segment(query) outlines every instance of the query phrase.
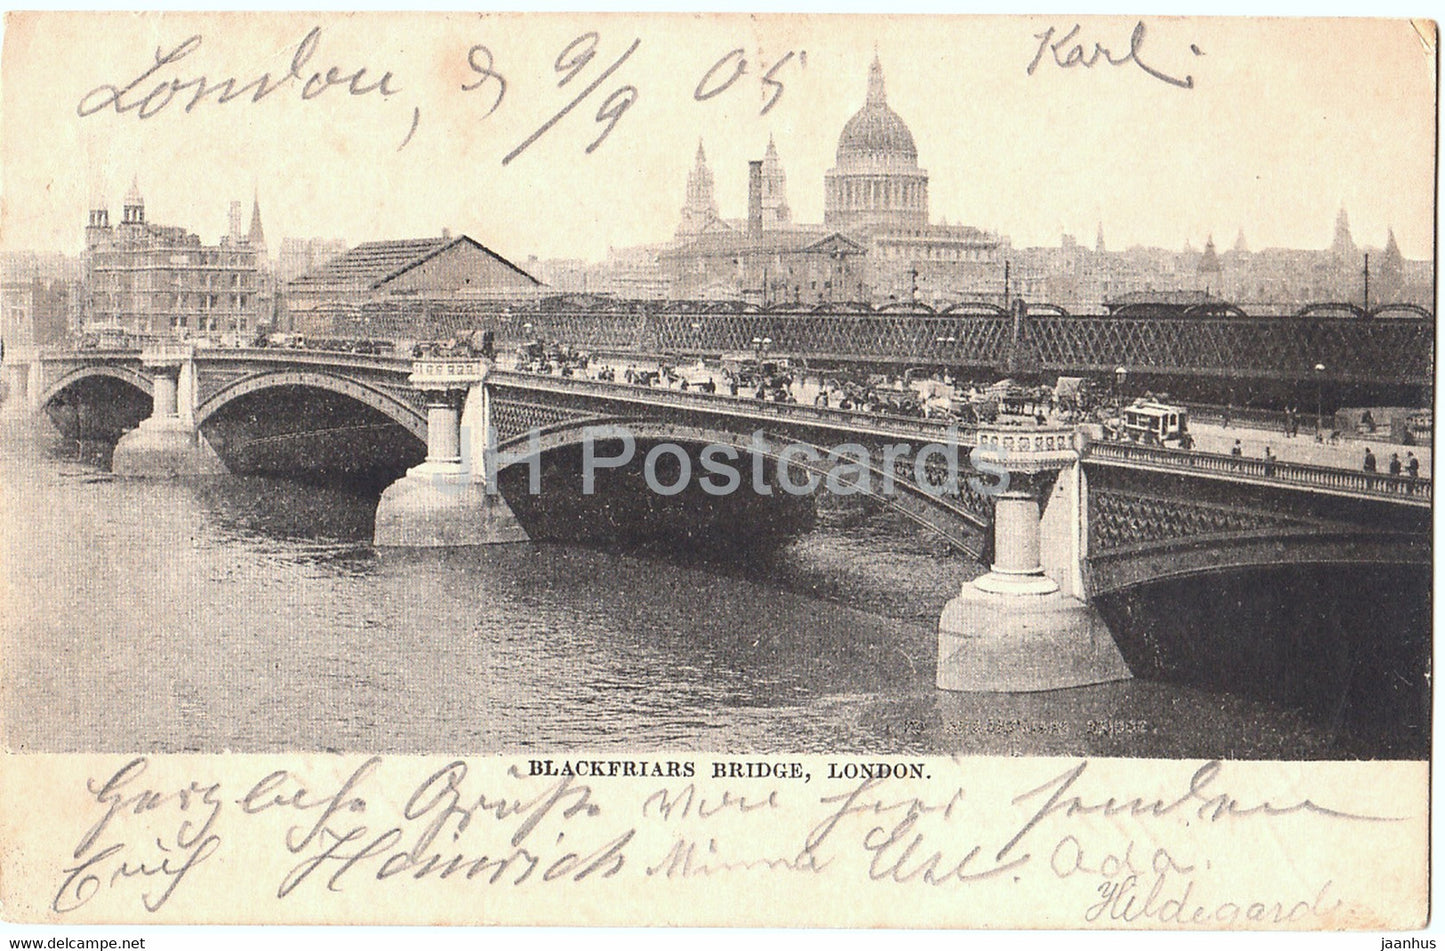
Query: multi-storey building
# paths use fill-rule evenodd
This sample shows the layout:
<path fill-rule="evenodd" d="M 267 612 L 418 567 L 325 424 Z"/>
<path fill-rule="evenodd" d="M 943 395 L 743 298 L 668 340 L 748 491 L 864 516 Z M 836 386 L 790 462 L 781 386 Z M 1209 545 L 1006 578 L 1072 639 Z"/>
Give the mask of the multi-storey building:
<path fill-rule="evenodd" d="M 134 181 L 123 202 L 121 222 L 113 225 L 103 199 L 90 210 L 86 234 L 83 322 L 86 327 L 107 326 L 143 333 L 235 332 L 245 334 L 272 322 L 273 302 L 258 202 L 254 201 L 250 229 L 243 236 L 236 227 L 216 245 L 206 245 L 198 235 L 180 227 L 159 225 L 146 221 L 145 202 Z"/>
<path fill-rule="evenodd" d="M 34 277 L 27 280 L 7 280 L 0 284 L 0 339 L 8 346 L 33 346 L 60 343 L 66 338 L 70 328 L 69 322 L 75 285 L 67 281 Z"/>
<path fill-rule="evenodd" d="M 6 252 L 0 260 L 0 337 L 6 347 L 54 344 L 61 342 L 77 327 L 81 279 L 80 258 L 56 253 Z"/>

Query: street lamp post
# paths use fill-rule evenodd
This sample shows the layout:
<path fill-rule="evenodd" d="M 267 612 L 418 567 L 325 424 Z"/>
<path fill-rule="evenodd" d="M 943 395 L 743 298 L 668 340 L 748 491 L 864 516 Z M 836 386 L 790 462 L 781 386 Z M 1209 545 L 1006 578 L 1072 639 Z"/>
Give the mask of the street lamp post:
<path fill-rule="evenodd" d="M 762 368 L 763 356 L 772 343 L 771 338 L 767 337 L 755 337 L 751 341 L 754 348 L 757 367 L 757 372 L 760 384 L 762 379 L 763 373 Z"/>
<path fill-rule="evenodd" d="M 1120 365 L 1114 370 L 1115 384 L 1115 402 L 1122 410 L 1123 389 L 1128 372 L 1126 367 Z"/>
<path fill-rule="evenodd" d="M 1317 363 L 1313 368 L 1317 382 L 1317 418 L 1316 423 L 1317 435 L 1323 432 L 1322 396 L 1323 384 L 1323 375 L 1326 370 L 1324 363 Z"/>

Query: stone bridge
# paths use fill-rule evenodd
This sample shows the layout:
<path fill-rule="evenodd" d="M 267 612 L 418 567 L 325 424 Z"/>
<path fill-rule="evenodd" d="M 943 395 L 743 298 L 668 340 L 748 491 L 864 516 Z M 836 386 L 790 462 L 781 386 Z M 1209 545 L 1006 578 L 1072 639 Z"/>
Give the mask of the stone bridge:
<path fill-rule="evenodd" d="M 364 409 L 327 430 L 345 434 L 379 426 L 397 431 L 426 456 L 381 494 L 374 537 L 379 546 L 471 545 L 524 540 L 529 536 L 498 487 L 514 466 L 536 487 L 542 459 L 580 449 L 585 467 L 620 468 L 626 446 L 647 448 L 626 464 L 652 466 L 657 455 L 672 455 L 674 472 L 708 472 L 712 494 L 753 491 L 746 473 L 765 460 L 779 495 L 825 490 L 866 496 L 949 545 L 989 561 L 990 571 L 965 585 L 941 617 L 938 684 L 949 689 L 1028 690 L 1092 683 L 1129 675 L 1092 601 L 1164 580 L 1292 565 L 1429 565 L 1431 485 L 1428 481 L 1294 464 L 1091 441 L 1083 429 L 1067 425 L 958 427 L 950 423 L 503 370 L 482 359 L 416 359 L 301 350 L 201 348 L 169 342 L 138 351 L 83 351 L 7 354 L 8 411 L 50 409 L 80 400 L 98 380 L 149 403 L 149 413 L 119 439 L 112 462 L 117 475 L 162 476 L 224 471 L 207 434 L 229 407 L 248 406 L 248 419 L 262 425 L 271 400 L 327 400 Z M 260 440 L 317 435 L 271 431 Z"/>

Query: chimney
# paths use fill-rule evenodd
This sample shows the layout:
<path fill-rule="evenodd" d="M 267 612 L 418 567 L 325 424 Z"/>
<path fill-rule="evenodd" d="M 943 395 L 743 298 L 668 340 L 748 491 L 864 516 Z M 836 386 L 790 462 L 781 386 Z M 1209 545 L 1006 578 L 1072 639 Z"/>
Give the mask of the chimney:
<path fill-rule="evenodd" d="M 761 236 L 763 219 L 762 196 L 762 168 L 763 162 L 759 160 L 749 161 L 748 222 L 747 232 L 750 237 L 756 238 Z"/>

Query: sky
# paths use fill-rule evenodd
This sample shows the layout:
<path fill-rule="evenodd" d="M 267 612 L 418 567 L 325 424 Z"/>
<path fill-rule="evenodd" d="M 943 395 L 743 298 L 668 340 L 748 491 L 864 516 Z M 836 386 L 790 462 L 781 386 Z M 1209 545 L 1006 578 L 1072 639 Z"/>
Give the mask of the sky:
<path fill-rule="evenodd" d="M 1100 224 L 1109 247 L 1231 245 L 1241 228 L 1250 247 L 1326 247 L 1340 207 L 1347 208 L 1357 243 L 1381 246 L 1391 227 L 1406 257 L 1429 258 L 1434 234 L 1435 59 L 1431 29 L 1402 20 L 1180 19 L 1132 18 L 687 14 L 42 14 L 9 14 L 0 64 L 0 244 L 7 249 L 79 251 L 88 205 L 103 196 L 115 221 L 133 177 L 145 196 L 149 221 L 186 226 L 211 242 L 225 232 L 228 202 L 257 196 L 273 251 L 282 236 L 368 240 L 466 232 L 508 258 L 601 258 L 610 248 L 665 241 L 676 226 L 697 144 L 704 142 L 724 217 L 745 215 L 747 164 L 776 139 L 795 221 L 821 221 L 824 183 L 842 125 L 863 104 L 868 65 L 876 51 L 884 68 L 889 103 L 910 126 L 929 177 L 931 218 L 999 231 L 1017 246 L 1056 245 L 1066 232 L 1091 245 Z M 222 104 L 215 91 L 187 111 L 199 81 L 278 79 L 297 72 L 258 103 L 248 93 Z M 1076 43 L 1086 59 L 1101 43 L 1118 63 L 1066 64 Z M 118 99 L 115 93 L 154 66 L 153 74 Z M 346 81 L 364 66 L 355 96 Z"/>

